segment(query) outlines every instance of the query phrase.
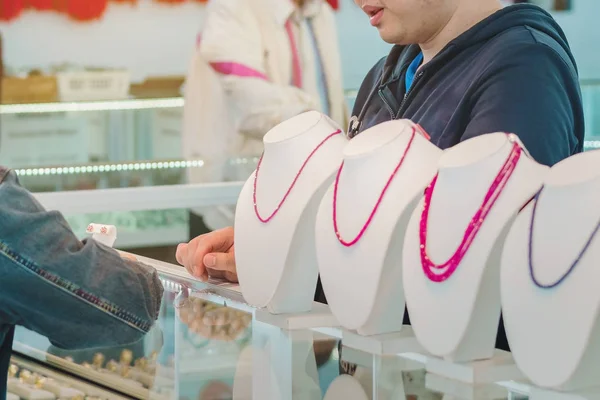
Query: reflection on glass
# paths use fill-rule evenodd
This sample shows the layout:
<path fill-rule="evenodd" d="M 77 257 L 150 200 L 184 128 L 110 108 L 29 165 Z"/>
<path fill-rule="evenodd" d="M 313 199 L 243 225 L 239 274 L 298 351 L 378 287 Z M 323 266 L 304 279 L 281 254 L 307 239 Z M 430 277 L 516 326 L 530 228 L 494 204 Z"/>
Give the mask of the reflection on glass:
<path fill-rule="evenodd" d="M 189 340 L 193 345 L 202 347 L 212 340 L 225 342 L 234 341 L 245 342 L 248 338 L 250 333 L 249 328 L 252 317 L 251 314 L 219 305 L 197 298 L 189 298 L 189 297 L 177 306 L 177 314 L 179 319 L 187 328 L 184 338 Z"/>

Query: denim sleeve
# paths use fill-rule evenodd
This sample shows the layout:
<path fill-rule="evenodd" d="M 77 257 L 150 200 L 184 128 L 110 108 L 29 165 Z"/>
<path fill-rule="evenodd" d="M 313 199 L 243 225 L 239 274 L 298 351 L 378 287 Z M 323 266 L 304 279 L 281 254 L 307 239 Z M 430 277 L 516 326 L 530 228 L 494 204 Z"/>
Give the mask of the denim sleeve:
<path fill-rule="evenodd" d="M 461 140 L 465 140 L 478 135 L 495 132 L 506 132 L 515 133 L 521 140 L 533 158 L 541 164 L 552 165 L 578 152 L 583 150 L 584 121 L 581 95 L 576 70 L 570 65 L 553 49 L 541 43 L 522 45 L 510 54 L 503 54 L 501 62 L 496 63 L 494 68 L 484 73 L 477 90 L 471 100 L 473 104 L 470 122 Z"/>
<path fill-rule="evenodd" d="M 23 326 L 47 337 L 55 346 L 67 349 L 121 345 L 137 341 L 151 328 L 158 316 L 163 289 L 155 269 L 142 264 L 122 259 L 117 252 L 93 240 L 79 241 L 59 212 L 44 210 L 31 194 L 20 186 L 14 173 L 3 171 L 0 167 L 0 322 Z"/>

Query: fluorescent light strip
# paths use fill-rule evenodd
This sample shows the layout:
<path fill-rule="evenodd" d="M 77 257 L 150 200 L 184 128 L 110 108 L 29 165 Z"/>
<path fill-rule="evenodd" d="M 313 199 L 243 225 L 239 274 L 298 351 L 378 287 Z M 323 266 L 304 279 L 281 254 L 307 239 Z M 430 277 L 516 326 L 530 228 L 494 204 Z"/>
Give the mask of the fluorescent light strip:
<path fill-rule="evenodd" d="M 131 99 L 111 101 L 71 102 L 44 103 L 34 104 L 13 104 L 0 106 L 0 114 L 40 113 L 65 112 L 96 111 L 127 110 L 155 109 L 168 108 L 178 108 L 183 107 L 184 102 L 183 98 L 166 98 L 164 99 Z"/>
<path fill-rule="evenodd" d="M 205 163 L 201 160 L 192 160 L 190 161 L 174 161 L 123 163 L 113 164 L 77 166 L 44 168 L 35 168 L 15 169 L 16 175 L 25 176 L 65 175 L 69 175 L 89 173 L 142 170 L 171 169 L 192 168 L 202 167 Z"/>
<path fill-rule="evenodd" d="M 138 170 L 149 170 L 195 168 L 204 167 L 204 160 L 178 160 L 176 161 L 160 161 L 138 162 L 111 164 L 75 166 L 53 167 L 27 168 L 15 169 L 16 175 L 25 176 L 69 175 L 73 175 L 91 173 L 115 172 Z M 233 165 L 239 165 L 256 164 L 259 158 L 241 158 L 229 159 L 229 163 Z"/>

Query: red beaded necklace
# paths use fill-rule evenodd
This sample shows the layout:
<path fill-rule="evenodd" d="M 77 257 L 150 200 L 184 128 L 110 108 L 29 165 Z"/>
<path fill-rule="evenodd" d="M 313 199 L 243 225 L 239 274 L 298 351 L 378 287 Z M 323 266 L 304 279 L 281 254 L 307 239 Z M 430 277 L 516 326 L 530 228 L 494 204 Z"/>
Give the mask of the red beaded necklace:
<path fill-rule="evenodd" d="M 360 230 L 356 237 L 354 239 L 347 241 L 343 239 L 339 231 L 337 219 L 337 202 L 338 188 L 341 174 L 344 166 L 343 161 L 340 166 L 337 173 L 334 186 L 333 199 L 333 224 L 335 233 L 338 240 L 343 246 L 350 247 L 357 243 L 365 233 L 372 221 L 384 197 L 394 178 L 401 167 L 412 144 L 416 134 L 416 128 L 413 126 L 411 136 L 402 156 L 392 173 L 389 177 L 380 195 L 367 220 Z"/>
<path fill-rule="evenodd" d="M 502 192 L 509 180 L 516 167 L 522 152 L 523 151 L 513 135 L 508 135 L 510 140 L 513 144 L 510 154 L 489 188 L 481 205 L 472 218 L 466 230 L 462 240 L 459 246 L 452 256 L 445 262 L 441 264 L 436 264 L 429 259 L 427 252 L 427 232 L 429 209 L 433 193 L 436 183 L 438 175 L 436 175 L 431 183 L 425 190 L 423 210 L 421 215 L 420 226 L 420 250 L 421 262 L 423 270 L 428 279 L 434 282 L 442 282 L 448 279 L 456 270 L 468 250 L 472 244 L 484 221 Z M 442 270 L 446 270 L 439 274 L 434 273 L 434 270 Z"/>
<path fill-rule="evenodd" d="M 285 193 L 283 197 L 274 210 L 268 217 L 264 218 L 260 214 L 257 203 L 257 187 L 258 177 L 264 154 L 259 159 L 254 177 L 253 186 L 253 205 L 255 214 L 261 223 L 268 223 L 278 212 L 288 197 L 306 166 L 315 153 L 331 138 L 341 133 L 341 130 L 337 130 L 329 135 L 318 144 L 311 152 L 305 160 Z"/>

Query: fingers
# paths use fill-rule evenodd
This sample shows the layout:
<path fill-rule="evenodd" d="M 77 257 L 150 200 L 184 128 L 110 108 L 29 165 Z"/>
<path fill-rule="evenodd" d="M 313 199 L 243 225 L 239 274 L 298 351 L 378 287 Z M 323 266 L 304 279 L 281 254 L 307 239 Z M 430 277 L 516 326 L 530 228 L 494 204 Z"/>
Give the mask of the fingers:
<path fill-rule="evenodd" d="M 194 271 L 193 264 L 190 259 L 190 245 L 194 246 L 192 240 L 189 244 L 185 243 L 179 244 L 176 251 L 176 258 L 177 262 L 184 266 L 189 273 L 194 277 Z"/>
<path fill-rule="evenodd" d="M 184 266 L 190 274 L 204 281 L 208 279 L 208 275 L 205 264 L 205 256 L 210 253 L 214 253 L 218 254 L 227 252 L 233 246 L 233 228 L 226 228 L 215 231 L 197 237 L 186 244 L 179 244 L 176 253 L 176 258 L 179 263 Z M 224 265 L 231 269 L 233 263 L 233 271 L 235 271 L 235 264 L 233 260 L 230 260 Z M 214 269 L 222 269 L 217 267 Z"/>
<path fill-rule="evenodd" d="M 203 263 L 208 270 L 211 276 L 218 277 L 222 277 L 231 282 L 238 282 L 237 272 L 234 254 L 233 252 L 228 252 L 226 253 L 209 253 L 204 258 Z"/>
<path fill-rule="evenodd" d="M 229 282 L 238 283 L 238 277 L 236 272 L 226 271 L 215 270 L 213 269 L 207 268 L 208 275 L 212 278 L 219 279 L 223 279 L 229 281 Z"/>
<path fill-rule="evenodd" d="M 208 272 L 206 271 L 206 267 L 212 267 L 205 264 L 207 254 L 221 254 L 227 252 L 233 244 L 233 228 L 226 228 L 224 229 L 218 230 L 194 239 L 195 249 L 189 249 L 188 252 L 193 271 L 193 275 L 204 281 L 208 279 Z"/>
<path fill-rule="evenodd" d="M 137 258 L 133 255 L 128 253 L 122 252 L 117 250 L 117 251 L 121 257 L 121 258 L 126 259 L 133 261 L 137 261 Z"/>
<path fill-rule="evenodd" d="M 199 236 L 193 239 L 188 243 L 179 244 L 177 249 L 176 256 L 177 261 L 186 268 L 187 271 L 193 276 L 202 279 L 205 275 L 204 267 L 202 263 L 202 258 L 212 247 L 212 242 L 210 236 L 208 234 Z"/>
<path fill-rule="evenodd" d="M 177 261 L 185 267 L 194 276 L 200 277 L 205 273 L 203 260 L 205 255 L 209 253 L 218 253 L 228 251 L 233 245 L 233 228 L 230 227 L 211 232 L 197 237 L 193 239 L 187 244 L 183 243 L 178 246 L 176 255 Z"/>
<path fill-rule="evenodd" d="M 187 250 L 188 244 L 186 243 L 182 243 L 178 245 L 176 251 L 176 258 L 177 262 L 183 265 L 184 261 L 183 260 L 183 256 L 184 254 Z"/>
<path fill-rule="evenodd" d="M 207 268 L 224 271 L 236 271 L 236 266 L 234 256 L 232 252 L 230 253 L 210 253 L 205 255 L 203 259 L 203 263 Z"/>
<path fill-rule="evenodd" d="M 235 272 L 226 271 L 225 274 L 225 279 L 230 282 L 237 283 L 239 282 L 238 279 L 237 273 Z"/>
<path fill-rule="evenodd" d="M 203 236 L 203 241 L 206 245 L 207 249 L 207 253 L 214 252 L 226 252 L 233 245 L 234 239 L 234 232 L 232 227 L 228 227 L 221 229 L 217 230 Z"/>

